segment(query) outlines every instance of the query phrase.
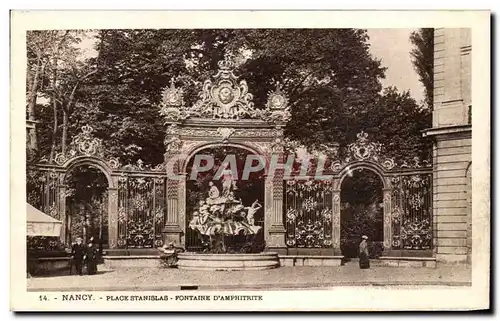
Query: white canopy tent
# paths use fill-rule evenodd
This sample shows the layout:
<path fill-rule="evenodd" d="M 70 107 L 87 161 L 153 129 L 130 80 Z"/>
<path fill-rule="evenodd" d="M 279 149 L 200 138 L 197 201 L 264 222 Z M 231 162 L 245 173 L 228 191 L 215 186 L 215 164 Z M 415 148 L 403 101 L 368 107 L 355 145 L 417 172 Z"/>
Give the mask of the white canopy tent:
<path fill-rule="evenodd" d="M 42 212 L 31 205 L 27 203 L 27 236 L 44 236 L 59 237 L 61 232 L 62 222 Z"/>

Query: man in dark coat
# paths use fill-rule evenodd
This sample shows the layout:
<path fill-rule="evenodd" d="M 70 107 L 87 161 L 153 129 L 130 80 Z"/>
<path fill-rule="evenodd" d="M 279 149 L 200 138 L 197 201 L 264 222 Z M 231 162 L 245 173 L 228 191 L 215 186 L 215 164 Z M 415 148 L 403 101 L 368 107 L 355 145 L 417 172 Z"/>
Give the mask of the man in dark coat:
<path fill-rule="evenodd" d="M 94 243 L 94 239 L 95 238 L 91 237 L 88 244 L 86 249 L 86 253 L 85 257 L 87 265 L 87 271 L 89 275 L 93 275 L 97 273 L 97 255 L 98 251 L 96 246 Z"/>
<path fill-rule="evenodd" d="M 76 272 L 80 275 L 82 275 L 82 271 L 84 255 L 86 250 L 81 237 L 78 237 L 75 244 L 73 244 L 72 249 L 71 255 L 72 261 L 72 265 L 74 265 L 76 269 Z M 72 271 L 72 266 L 71 269 Z"/>

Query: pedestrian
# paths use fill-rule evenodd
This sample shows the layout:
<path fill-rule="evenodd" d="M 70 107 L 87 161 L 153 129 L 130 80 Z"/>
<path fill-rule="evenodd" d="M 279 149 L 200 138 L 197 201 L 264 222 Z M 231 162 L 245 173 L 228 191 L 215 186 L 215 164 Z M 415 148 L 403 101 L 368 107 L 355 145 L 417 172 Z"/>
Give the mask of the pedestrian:
<path fill-rule="evenodd" d="M 368 237 L 366 235 L 362 235 L 362 240 L 359 246 L 359 265 L 361 269 L 366 269 L 370 268 L 369 256 L 368 245 L 367 241 Z"/>
<path fill-rule="evenodd" d="M 70 268 L 70 274 L 71 272 L 74 264 L 77 273 L 78 275 L 82 275 L 83 264 L 85 253 L 85 249 L 82 238 L 81 237 L 77 237 L 76 239 L 76 243 L 73 244 L 71 254 L 72 265 Z"/>
<path fill-rule="evenodd" d="M 86 251 L 86 257 L 87 271 L 89 275 L 93 275 L 97 273 L 97 255 L 98 251 L 97 248 L 94 243 L 94 239 L 95 238 L 91 237 L 87 246 Z"/>

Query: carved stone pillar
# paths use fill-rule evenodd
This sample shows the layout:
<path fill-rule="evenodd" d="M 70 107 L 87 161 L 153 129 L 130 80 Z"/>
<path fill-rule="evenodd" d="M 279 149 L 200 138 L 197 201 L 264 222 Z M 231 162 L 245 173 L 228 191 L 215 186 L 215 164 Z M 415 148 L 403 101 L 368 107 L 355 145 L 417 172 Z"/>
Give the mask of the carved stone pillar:
<path fill-rule="evenodd" d="M 391 205 L 391 189 L 383 189 L 383 204 L 384 216 L 383 214 L 384 222 L 384 239 L 383 244 L 385 254 L 391 250 L 392 238 L 392 223 L 391 210 L 392 212 Z"/>
<path fill-rule="evenodd" d="M 61 242 L 68 244 L 71 240 L 66 240 L 67 231 L 69 228 L 69 226 L 67 226 L 66 211 L 66 190 L 67 186 L 64 184 L 63 179 L 63 175 L 61 175 L 61 179 L 60 184 L 58 187 L 58 201 L 59 219 L 62 223 L 62 225 L 60 237 Z"/>
<path fill-rule="evenodd" d="M 186 177 L 185 175 L 180 179 L 167 179 L 167 217 L 164 230 L 164 240 L 165 244 L 173 242 L 177 245 L 181 245 L 185 243 L 182 242 L 183 230 L 181 227 L 180 222 L 185 220 L 185 199 Z"/>
<path fill-rule="evenodd" d="M 108 190 L 108 237 L 109 249 L 113 249 L 117 248 L 118 242 L 118 220 L 119 222 L 118 215 L 118 188 L 114 187 L 110 187 Z"/>
<path fill-rule="evenodd" d="M 265 216 L 266 226 L 268 230 L 266 234 L 266 247 L 267 249 L 281 253 L 286 253 L 286 247 L 285 236 L 286 230 L 283 221 L 283 181 L 284 169 L 276 169 L 273 177 L 266 177 L 265 186 Z"/>
<path fill-rule="evenodd" d="M 334 255 L 341 255 L 340 241 L 341 239 L 341 213 L 340 194 L 341 190 L 335 189 L 337 190 L 333 190 L 333 198 L 332 205 L 333 209 L 332 222 L 332 237 L 333 249 Z M 334 184 L 335 187 L 338 184 Z"/>
<path fill-rule="evenodd" d="M 185 234 L 186 222 L 186 182 L 187 176 L 184 172 L 183 179 L 180 180 L 178 185 L 178 207 L 177 216 L 173 219 L 176 219 L 173 224 L 177 224 L 177 233 L 175 241 L 183 245 L 186 243 L 184 238 Z"/>

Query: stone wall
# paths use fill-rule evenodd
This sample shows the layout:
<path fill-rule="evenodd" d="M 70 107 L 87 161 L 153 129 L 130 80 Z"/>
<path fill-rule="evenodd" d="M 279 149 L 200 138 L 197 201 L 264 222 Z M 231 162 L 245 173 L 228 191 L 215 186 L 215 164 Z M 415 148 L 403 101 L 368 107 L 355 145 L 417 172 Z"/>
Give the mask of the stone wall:
<path fill-rule="evenodd" d="M 434 239 L 434 247 L 437 261 L 456 262 L 464 262 L 468 253 L 468 243 L 470 243 L 469 220 L 468 191 L 470 188 L 467 178 L 467 170 L 469 166 L 471 158 L 471 138 L 466 133 L 462 133 L 459 137 L 457 134 L 438 137 L 434 153 L 433 203 L 435 232 Z"/>
<path fill-rule="evenodd" d="M 470 262 L 470 253 L 472 241 L 471 228 L 471 214 L 470 197 L 471 193 L 470 174 L 471 154 L 472 150 L 471 131 L 468 114 L 471 103 L 471 75 L 470 60 L 471 48 L 470 29 L 435 29 L 434 76 L 434 96 L 433 127 L 424 134 L 435 138 L 433 156 L 433 195 L 434 253 L 438 262 Z"/>
<path fill-rule="evenodd" d="M 471 48 L 470 29 L 435 29 L 434 46 L 434 103 L 433 128 L 440 127 L 458 125 L 468 123 L 468 108 L 471 103 L 471 59 L 470 61 Z"/>

